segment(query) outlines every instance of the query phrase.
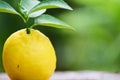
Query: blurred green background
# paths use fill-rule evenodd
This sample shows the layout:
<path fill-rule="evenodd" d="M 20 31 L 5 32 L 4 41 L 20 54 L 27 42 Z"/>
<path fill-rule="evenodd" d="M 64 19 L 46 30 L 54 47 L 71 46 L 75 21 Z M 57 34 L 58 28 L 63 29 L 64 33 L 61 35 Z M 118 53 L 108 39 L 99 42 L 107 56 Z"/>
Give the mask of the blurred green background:
<path fill-rule="evenodd" d="M 60 9 L 51 9 L 46 12 L 64 21 L 72 26 L 76 29 L 76 31 L 72 31 L 52 28 L 36 27 L 38 29 L 42 32 L 49 37 L 55 48 L 57 57 L 57 70 L 95 70 L 106 71 L 119 72 L 120 68 L 120 18 L 120 0 L 64 0 L 75 10 L 71 11 Z M 2 51 L 3 45 L 8 36 L 14 32 L 20 29 L 25 28 L 23 21 L 16 15 L 8 14 L 4 13 L 0 13 L 0 72 L 4 71 L 4 70 L 2 66 Z M 16 3 L 14 1 L 4 0 L 11 4 Z"/>

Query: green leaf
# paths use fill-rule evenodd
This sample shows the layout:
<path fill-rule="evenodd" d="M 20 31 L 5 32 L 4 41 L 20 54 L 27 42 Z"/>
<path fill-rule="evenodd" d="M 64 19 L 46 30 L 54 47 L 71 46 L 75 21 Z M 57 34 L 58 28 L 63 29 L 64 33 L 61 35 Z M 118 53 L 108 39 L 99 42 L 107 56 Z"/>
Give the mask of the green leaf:
<path fill-rule="evenodd" d="M 25 16 L 31 17 L 35 17 L 39 16 L 45 12 L 46 10 L 47 9 L 37 11 L 30 13 L 29 13 L 31 9 L 40 3 L 40 1 L 36 0 L 21 0 L 20 4 L 22 8 L 21 10 L 22 14 L 23 12 Z"/>
<path fill-rule="evenodd" d="M 37 0 L 21 0 L 20 4 L 22 8 L 26 10 L 28 12 L 35 6 L 41 2 Z"/>
<path fill-rule="evenodd" d="M 44 14 L 36 18 L 35 19 L 35 25 L 48 26 L 49 27 L 62 28 L 70 29 L 75 30 L 75 29 L 70 26 L 62 21 L 52 16 L 47 14 Z"/>
<path fill-rule="evenodd" d="M 40 3 L 31 10 L 30 13 L 33 12 L 38 11 L 43 9 L 56 8 L 61 8 L 65 9 L 72 10 L 72 9 L 67 3 L 62 0 L 42 0 L 44 1 L 40 1 L 42 2 Z"/>
<path fill-rule="evenodd" d="M 37 17 L 41 15 L 46 12 L 46 9 L 42 9 L 44 10 L 37 11 L 30 14 L 29 13 L 29 17 L 33 17 L 31 18 Z"/>
<path fill-rule="evenodd" d="M 3 1 L 0 0 L 0 12 L 11 13 L 11 14 L 15 14 L 19 15 L 19 13 L 12 7 L 7 3 Z"/>
<path fill-rule="evenodd" d="M 21 0 L 3 0 L 8 3 L 17 11 L 19 11 L 19 7 L 18 7 L 20 3 Z"/>

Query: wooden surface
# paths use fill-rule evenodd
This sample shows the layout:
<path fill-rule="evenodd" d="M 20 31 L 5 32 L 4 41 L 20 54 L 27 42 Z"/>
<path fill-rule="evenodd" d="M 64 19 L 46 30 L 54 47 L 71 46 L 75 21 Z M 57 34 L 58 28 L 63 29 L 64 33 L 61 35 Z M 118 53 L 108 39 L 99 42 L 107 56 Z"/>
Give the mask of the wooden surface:
<path fill-rule="evenodd" d="M 56 73 L 52 76 L 50 80 L 120 80 L 120 73 L 111 73 L 105 72 L 91 71 L 79 71 L 75 72 L 71 71 L 66 71 L 68 72 L 54 72 Z M 9 80 L 8 76 L 4 73 L 1 73 L 0 76 L 0 80 Z"/>

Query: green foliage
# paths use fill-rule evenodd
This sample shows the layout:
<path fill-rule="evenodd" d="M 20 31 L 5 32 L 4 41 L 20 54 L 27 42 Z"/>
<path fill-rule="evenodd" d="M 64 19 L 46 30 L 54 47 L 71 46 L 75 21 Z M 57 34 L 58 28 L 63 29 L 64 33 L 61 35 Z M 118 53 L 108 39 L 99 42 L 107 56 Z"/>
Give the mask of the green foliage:
<path fill-rule="evenodd" d="M 46 23 L 46 22 L 44 22 L 42 21 L 43 23 L 39 22 L 40 21 L 40 19 L 38 19 L 38 18 L 41 18 L 41 17 L 38 17 L 38 16 L 42 16 L 42 20 L 44 15 L 42 14 L 45 13 L 46 9 L 49 9 L 49 8 L 63 8 L 63 9 L 69 9 L 69 10 L 72 10 L 72 8 L 68 6 L 67 3 L 65 3 L 63 0 L 45 0 L 40 2 L 40 1 L 37 0 L 34 0 L 34 1 L 33 0 L 21 0 L 21 1 L 18 1 L 18 8 L 19 8 L 19 11 L 18 10 L 16 11 L 13 7 L 10 6 L 9 4 L 3 1 L 0 2 L 0 12 L 7 12 L 8 13 L 16 14 L 20 16 L 24 20 L 25 23 L 27 23 L 30 17 L 32 17 L 33 18 L 34 17 L 36 19 L 37 16 L 37 23 L 39 23 L 39 25 L 43 25 L 43 23 Z M 47 21 L 48 18 L 52 18 L 52 19 L 49 19 L 50 21 L 52 21 L 52 24 L 56 24 L 56 22 L 59 24 L 59 26 L 57 24 L 55 28 L 65 28 L 66 27 L 66 28 L 71 28 L 72 29 L 70 26 L 68 27 L 68 25 L 66 23 L 64 23 L 57 20 L 57 19 L 53 19 L 53 17 L 48 16 L 48 18 L 47 17 L 44 17 L 44 18 L 46 18 Z M 47 23 L 47 26 L 52 26 L 51 24 L 48 25 Z M 26 26 L 28 28 L 28 26 Z M 30 29 L 31 27 L 29 27 Z M 18 12 L 17 11 L 18 11 Z M 43 16 L 42 15 L 43 15 Z M 53 20 L 53 21 L 52 20 Z M 56 21 L 55 20 L 56 20 Z M 55 22 L 55 23 L 54 22 Z M 36 24 L 36 23 L 35 23 Z M 45 25 L 45 24 L 44 24 Z M 53 26 L 54 26 L 54 25 Z M 61 26 L 60 25 L 61 25 Z M 33 26 L 32 26 L 33 27 Z"/>
<path fill-rule="evenodd" d="M 35 17 L 39 16 L 45 12 L 46 12 L 46 9 L 39 10 L 34 12 L 30 13 L 31 9 L 32 9 L 41 2 L 37 0 L 32 1 L 34 0 L 21 0 L 20 4 L 21 8 L 21 12 L 24 13 L 25 16 L 31 17 Z"/>
<path fill-rule="evenodd" d="M 32 1 L 34 0 L 21 0 L 20 3 L 21 7 L 26 10 L 26 11 L 28 14 L 30 10 L 34 7 L 40 3 L 40 1 L 36 0 Z"/>
<path fill-rule="evenodd" d="M 61 28 L 65 28 L 74 30 L 74 28 L 73 28 L 67 24 L 62 21 L 57 19 L 54 17 L 47 14 L 44 14 L 40 16 L 35 19 L 35 24 L 33 25 L 39 25 L 52 27 Z"/>
<path fill-rule="evenodd" d="M 33 12 L 43 9 L 56 8 L 61 8 L 65 9 L 72 10 L 72 8 L 66 4 L 63 0 L 45 0 L 43 1 L 38 5 L 34 7 L 31 11 L 32 12 Z"/>
<path fill-rule="evenodd" d="M 0 12 L 4 12 L 14 14 L 18 14 L 15 9 L 14 11 L 14 8 L 13 8 L 7 3 L 3 1 L 0 1 Z"/>

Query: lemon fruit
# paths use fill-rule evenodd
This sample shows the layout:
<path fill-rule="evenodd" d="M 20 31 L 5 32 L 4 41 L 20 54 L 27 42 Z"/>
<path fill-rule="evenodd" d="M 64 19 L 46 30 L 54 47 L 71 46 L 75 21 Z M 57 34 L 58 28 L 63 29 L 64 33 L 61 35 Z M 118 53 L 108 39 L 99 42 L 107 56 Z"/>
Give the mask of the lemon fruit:
<path fill-rule="evenodd" d="M 22 29 L 12 34 L 7 40 L 4 45 L 3 52 L 3 63 L 5 70 L 10 78 L 12 80 L 49 80 L 49 79 L 54 72 L 54 71 L 56 67 L 56 60 L 55 51 L 49 39 L 43 34 L 39 31 L 34 29 L 29 30 L 32 32 L 29 34 L 26 33 L 26 29 Z"/>

